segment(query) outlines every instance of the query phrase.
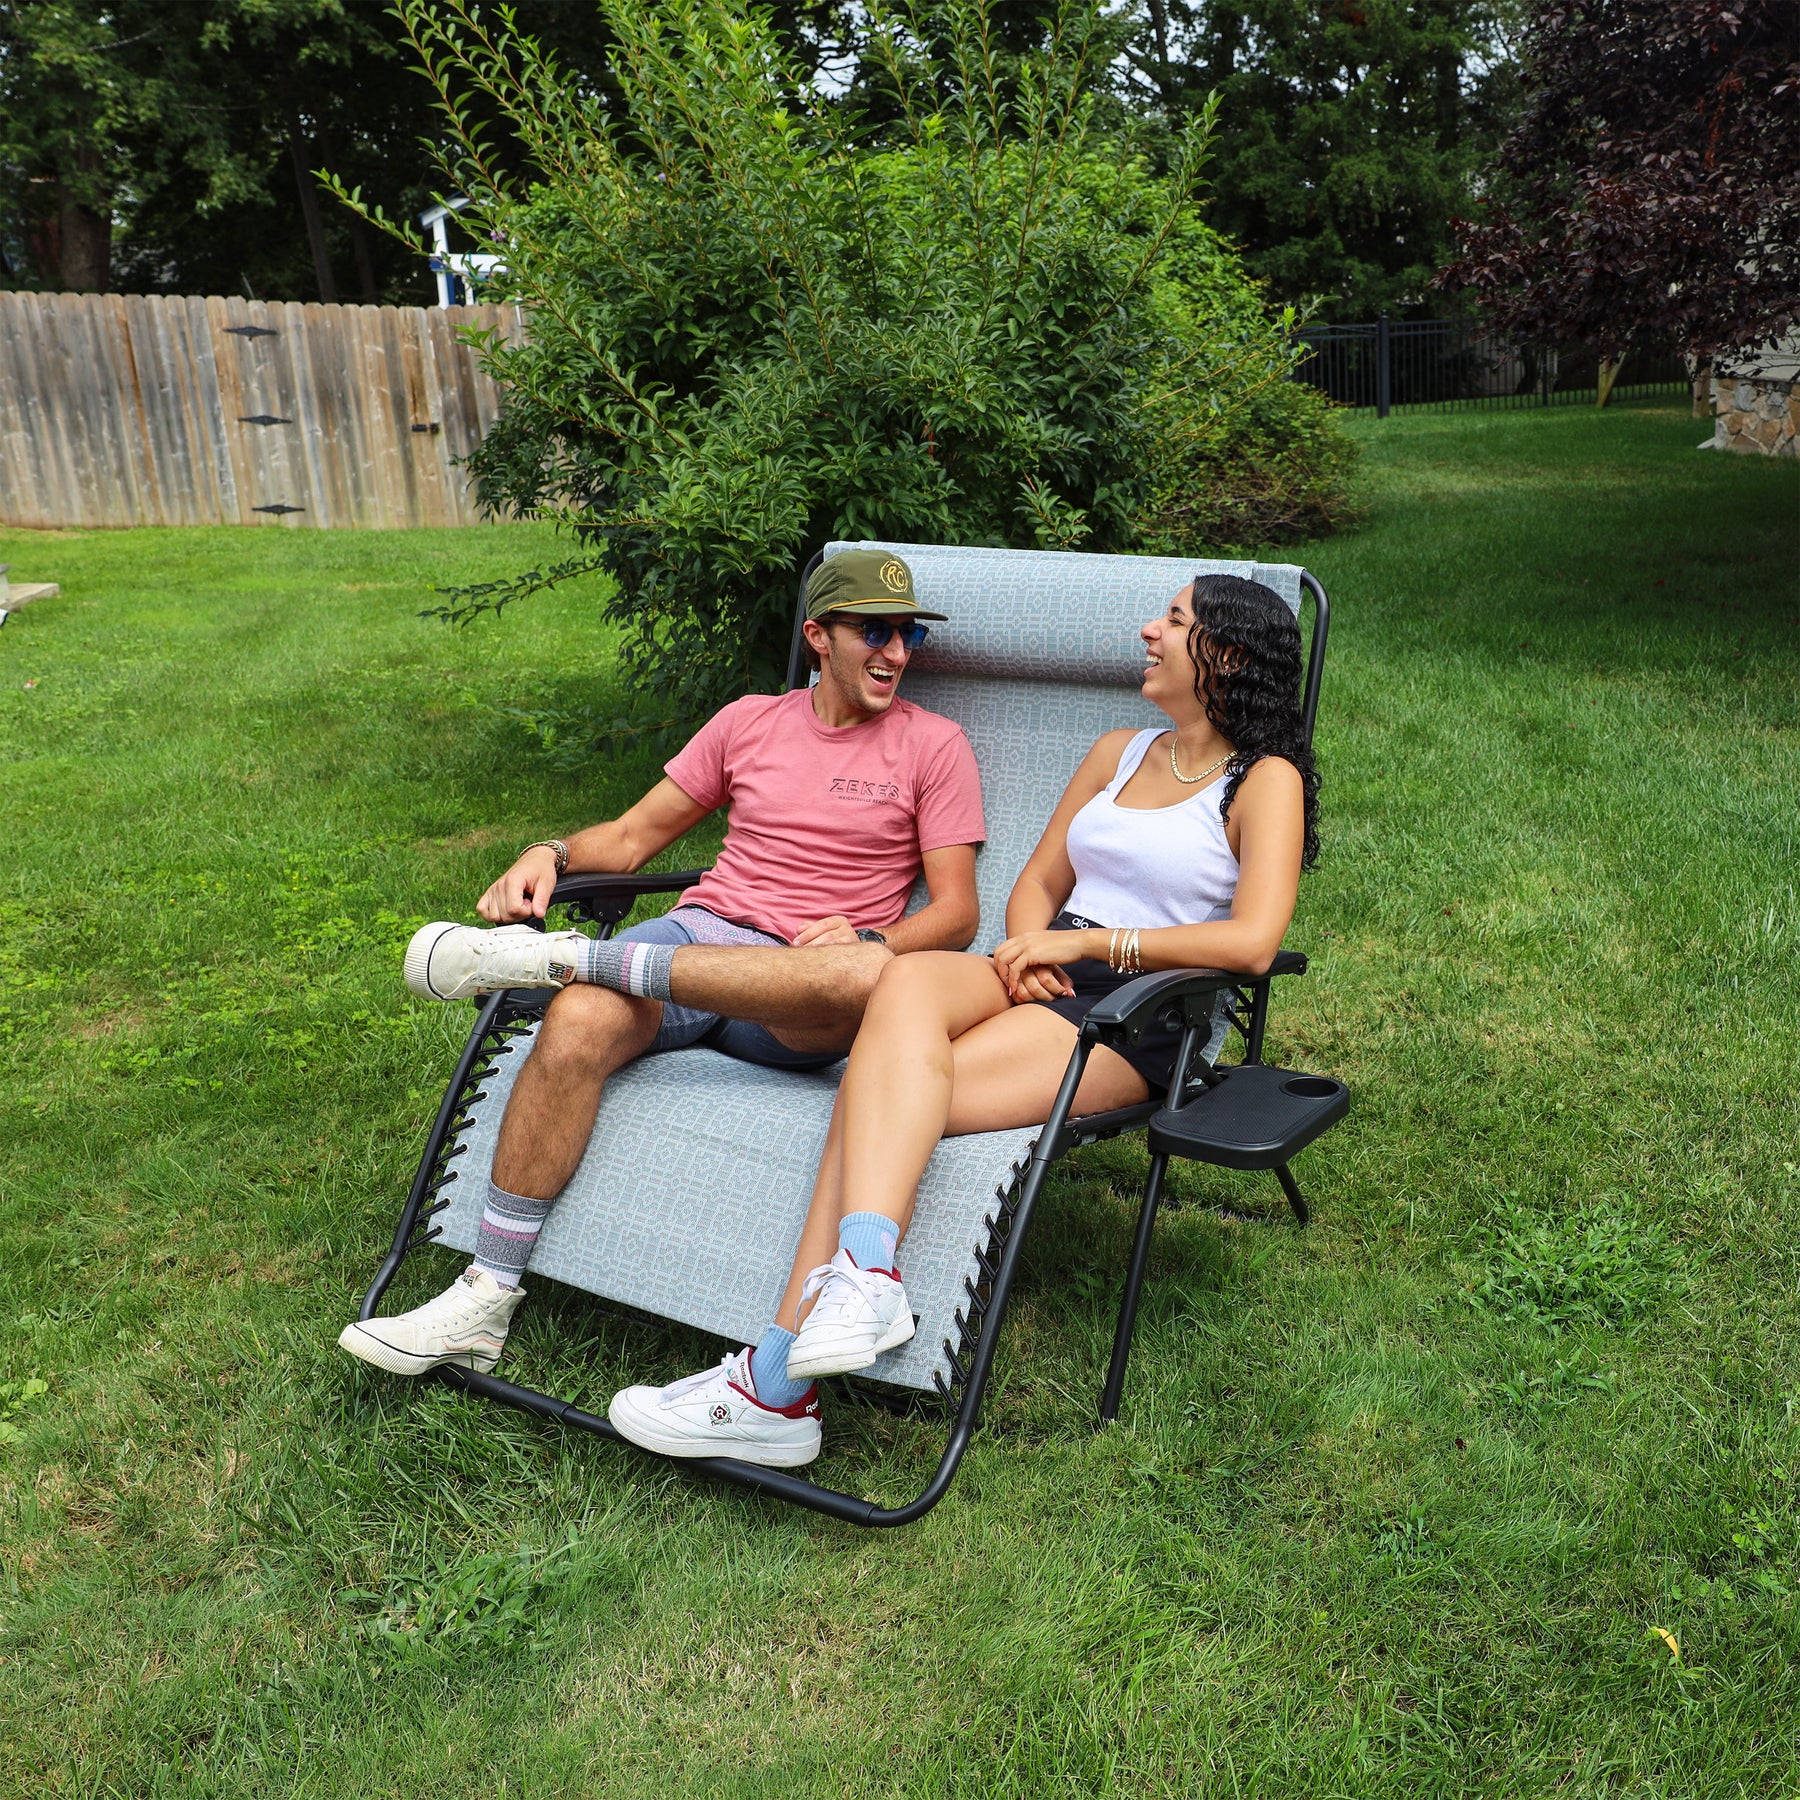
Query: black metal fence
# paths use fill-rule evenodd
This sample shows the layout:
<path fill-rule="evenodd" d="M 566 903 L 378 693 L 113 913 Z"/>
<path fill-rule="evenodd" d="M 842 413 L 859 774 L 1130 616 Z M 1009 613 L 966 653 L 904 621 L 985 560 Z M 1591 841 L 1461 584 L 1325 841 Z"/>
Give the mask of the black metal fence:
<path fill-rule="evenodd" d="M 1385 317 L 1371 324 L 1307 326 L 1300 335 L 1307 352 L 1294 375 L 1347 407 L 1374 410 L 1380 418 L 1402 407 L 1446 409 L 1593 403 L 1598 389 L 1599 365 L 1597 354 L 1511 341 L 1485 333 L 1477 323 L 1462 319 L 1391 321 Z M 1629 350 L 1612 391 L 1616 395 L 1690 392 L 1690 377 L 1682 359 L 1671 354 Z"/>

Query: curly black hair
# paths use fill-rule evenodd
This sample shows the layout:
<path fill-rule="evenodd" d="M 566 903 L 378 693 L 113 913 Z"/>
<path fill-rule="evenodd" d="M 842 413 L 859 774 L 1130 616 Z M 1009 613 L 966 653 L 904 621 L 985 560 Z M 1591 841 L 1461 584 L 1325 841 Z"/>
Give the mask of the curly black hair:
<path fill-rule="evenodd" d="M 1317 800 L 1321 780 L 1310 748 L 1304 743 L 1301 718 L 1301 636 L 1296 613 L 1266 585 L 1239 577 L 1214 573 L 1194 578 L 1192 618 L 1187 644 L 1196 669 L 1195 692 L 1215 729 L 1234 746 L 1220 809 L 1227 813 L 1246 774 L 1262 758 L 1276 755 L 1292 763 L 1302 778 L 1304 800 L 1303 868 L 1312 868 L 1318 857 Z"/>

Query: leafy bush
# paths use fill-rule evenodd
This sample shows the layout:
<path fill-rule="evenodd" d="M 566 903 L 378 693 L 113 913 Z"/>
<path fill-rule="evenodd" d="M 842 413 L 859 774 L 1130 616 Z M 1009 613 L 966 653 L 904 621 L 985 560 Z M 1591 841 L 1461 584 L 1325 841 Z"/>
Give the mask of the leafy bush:
<path fill-rule="evenodd" d="M 786 55 L 765 18 L 738 0 L 600 0 L 614 42 L 615 90 L 603 95 L 565 77 L 528 38 L 486 20 L 468 0 L 402 0 L 402 13 L 448 122 L 443 174 L 473 201 L 464 219 L 505 250 L 492 295 L 520 301 L 530 314 L 528 342 L 483 344 L 506 406 L 472 465 L 486 503 L 567 522 L 588 556 L 459 597 L 449 617 L 491 610 L 578 569 L 603 567 L 617 582 L 605 604 L 628 627 L 627 662 L 642 700 L 675 724 L 748 687 L 777 687 L 784 668 L 795 579 L 808 553 L 833 536 L 1085 548 L 1199 547 L 1207 532 L 1324 524 L 1332 512 L 1328 427 L 1290 387 L 1292 313 L 1272 316 L 1230 252 L 1194 211 L 1213 115 L 1202 112 L 1159 176 L 1102 128 L 1088 84 L 1108 54 L 1099 8 L 1068 0 L 1041 54 L 1002 66 L 982 0 L 925 15 L 869 9 L 876 80 L 856 103 L 824 95 Z M 490 146 L 496 123 L 512 134 L 537 175 L 522 185 Z"/>
<path fill-rule="evenodd" d="M 1289 382 L 1265 386 L 1160 471 L 1143 523 L 1143 549 L 1180 556 L 1203 546 L 1214 550 L 1284 543 L 1327 534 L 1350 518 L 1347 489 L 1355 448 L 1339 426 L 1337 409 L 1321 392 L 1305 384 Z"/>

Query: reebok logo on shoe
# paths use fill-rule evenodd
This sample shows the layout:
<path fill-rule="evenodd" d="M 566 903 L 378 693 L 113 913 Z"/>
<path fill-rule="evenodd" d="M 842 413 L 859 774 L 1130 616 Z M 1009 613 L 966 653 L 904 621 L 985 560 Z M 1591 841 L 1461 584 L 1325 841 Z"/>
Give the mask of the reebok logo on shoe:
<path fill-rule="evenodd" d="M 776 1409 L 755 1398 L 749 1349 L 725 1357 L 720 1365 L 662 1387 L 639 1386 L 622 1389 L 611 1401 L 607 1417 L 622 1436 L 643 1448 L 672 1457 L 729 1457 L 775 1467 L 795 1467 L 816 1459 L 821 1445 L 820 1412 L 816 1386 L 791 1406 Z"/>

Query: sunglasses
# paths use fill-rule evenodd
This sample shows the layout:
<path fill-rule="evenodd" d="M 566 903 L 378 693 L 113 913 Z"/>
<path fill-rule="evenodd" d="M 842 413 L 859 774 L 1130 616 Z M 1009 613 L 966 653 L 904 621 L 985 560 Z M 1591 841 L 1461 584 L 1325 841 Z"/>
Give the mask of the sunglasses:
<path fill-rule="evenodd" d="M 839 617 L 831 622 L 848 625 L 859 633 L 865 645 L 871 650 L 884 649 L 897 632 L 903 647 L 908 653 L 915 652 L 925 643 L 929 635 L 929 625 L 914 619 L 900 624 L 889 620 Z"/>

